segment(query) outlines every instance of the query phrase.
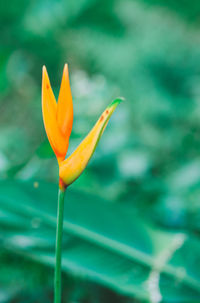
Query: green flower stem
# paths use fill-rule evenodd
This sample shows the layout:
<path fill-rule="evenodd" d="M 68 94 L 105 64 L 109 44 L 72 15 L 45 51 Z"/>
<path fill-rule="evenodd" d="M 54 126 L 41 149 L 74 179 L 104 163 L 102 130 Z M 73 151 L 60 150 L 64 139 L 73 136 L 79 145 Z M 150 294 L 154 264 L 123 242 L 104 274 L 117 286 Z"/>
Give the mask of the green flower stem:
<path fill-rule="evenodd" d="M 59 188 L 58 197 L 58 203 L 57 218 L 57 222 L 56 241 L 55 254 L 56 262 L 55 266 L 54 285 L 54 303 L 60 303 L 61 301 L 61 269 L 62 249 L 62 243 L 63 223 L 64 203 L 64 201 L 65 191 L 60 189 Z"/>

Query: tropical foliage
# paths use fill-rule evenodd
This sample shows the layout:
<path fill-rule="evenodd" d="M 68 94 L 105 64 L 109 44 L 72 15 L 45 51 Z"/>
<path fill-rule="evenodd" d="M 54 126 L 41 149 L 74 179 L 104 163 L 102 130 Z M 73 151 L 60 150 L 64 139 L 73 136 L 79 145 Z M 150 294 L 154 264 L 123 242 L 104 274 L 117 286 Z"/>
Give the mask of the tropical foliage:
<path fill-rule="evenodd" d="M 63 284 L 64 294 L 63 302 L 163 302 L 200 302 L 200 268 L 199 264 L 200 248 L 199 232 L 200 228 L 200 113 L 199 98 L 200 68 L 199 1 L 155 1 L 129 0 L 33 1 L 15 0 L 1 5 L 0 13 L 1 35 L 0 64 L 0 259 L 0 302 L 52 302 L 53 254 L 54 250 L 58 169 L 56 159 L 46 138 L 41 112 L 41 67 L 46 64 L 57 98 L 64 63 L 69 62 L 75 116 L 69 147 L 69 155 L 73 151 L 95 123 L 101 111 L 117 96 L 124 96 L 126 100 L 112 118 L 86 171 L 67 191 L 65 209 L 64 234 Z"/>

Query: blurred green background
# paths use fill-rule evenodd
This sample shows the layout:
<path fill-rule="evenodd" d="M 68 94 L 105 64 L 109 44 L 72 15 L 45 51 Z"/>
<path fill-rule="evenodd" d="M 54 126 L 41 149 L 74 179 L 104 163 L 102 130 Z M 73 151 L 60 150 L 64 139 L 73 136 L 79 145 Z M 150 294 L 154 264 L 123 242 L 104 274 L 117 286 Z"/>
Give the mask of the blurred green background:
<path fill-rule="evenodd" d="M 0 3 L 0 183 L 0 302 L 25 303 L 53 302 L 53 276 L 57 186 L 58 173 L 57 162 L 46 138 L 41 113 L 41 77 L 42 65 L 46 65 L 54 92 L 58 95 L 64 63 L 68 62 L 74 105 L 74 123 L 70 141 L 69 154 L 75 148 L 88 132 L 108 103 L 118 96 L 124 96 L 126 101 L 119 106 L 112 118 L 86 171 L 67 191 L 65 210 L 63 254 L 63 302 L 76 303 L 122 303 L 146 302 L 159 303 L 200 302 L 200 93 L 200 1 L 156 0 L 123 0 L 37 1 L 14 0 Z"/>

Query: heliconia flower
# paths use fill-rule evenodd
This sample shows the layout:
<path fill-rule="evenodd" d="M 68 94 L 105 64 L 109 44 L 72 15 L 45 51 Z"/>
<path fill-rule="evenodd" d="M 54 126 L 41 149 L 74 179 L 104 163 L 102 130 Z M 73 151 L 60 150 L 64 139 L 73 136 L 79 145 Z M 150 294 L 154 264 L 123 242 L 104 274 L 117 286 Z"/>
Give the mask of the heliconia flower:
<path fill-rule="evenodd" d="M 117 106 L 123 99 L 119 98 L 115 100 L 107 107 L 98 120 L 93 128 L 72 154 L 66 159 L 65 159 L 69 143 L 69 138 L 72 130 L 73 118 L 73 108 L 71 92 L 69 80 L 68 66 L 66 64 L 64 68 L 60 91 L 57 104 L 50 84 L 48 75 L 45 67 L 43 67 L 42 88 L 42 109 L 45 128 L 50 144 L 57 158 L 59 166 L 59 176 L 60 180 L 59 185 L 61 190 L 63 190 L 72 183 L 79 177 L 86 167 L 95 150 L 98 143 L 105 129 L 110 118 Z"/>
<path fill-rule="evenodd" d="M 51 146 L 56 156 L 59 164 L 63 160 L 64 160 L 66 155 L 69 143 L 69 138 L 72 130 L 73 118 L 73 107 L 72 98 L 69 80 L 68 66 L 69 65 L 65 64 L 63 74 L 58 100 L 58 103 L 56 103 L 55 97 L 53 92 L 51 86 L 47 72 L 45 66 L 43 67 L 42 86 L 42 106 L 43 118 L 46 132 Z"/>

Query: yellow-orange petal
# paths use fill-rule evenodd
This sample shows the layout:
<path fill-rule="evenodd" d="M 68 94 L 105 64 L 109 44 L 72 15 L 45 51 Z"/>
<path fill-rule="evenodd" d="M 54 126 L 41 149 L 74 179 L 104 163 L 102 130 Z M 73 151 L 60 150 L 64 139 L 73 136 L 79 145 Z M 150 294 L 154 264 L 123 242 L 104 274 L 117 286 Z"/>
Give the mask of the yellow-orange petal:
<path fill-rule="evenodd" d="M 67 186 L 74 182 L 80 175 L 83 172 L 95 150 L 101 136 L 112 114 L 118 105 L 123 99 L 119 98 L 111 103 L 102 114 L 93 128 L 90 132 L 73 153 L 65 160 L 60 163 L 59 168 L 59 175 L 60 179 L 64 182 L 65 186 Z"/>
<path fill-rule="evenodd" d="M 42 107 L 43 119 L 46 132 L 51 146 L 59 162 L 65 158 L 68 146 L 68 142 L 61 132 L 58 126 L 57 120 L 56 119 L 57 105 L 51 86 L 47 72 L 47 71 L 44 65 L 43 69 L 42 80 Z"/>
<path fill-rule="evenodd" d="M 72 130 L 73 120 L 73 105 L 71 91 L 69 79 L 68 65 L 66 64 L 65 64 L 63 72 L 62 80 L 58 99 L 57 112 L 57 119 L 59 127 L 62 133 L 65 137 L 65 138 L 69 138 Z"/>

